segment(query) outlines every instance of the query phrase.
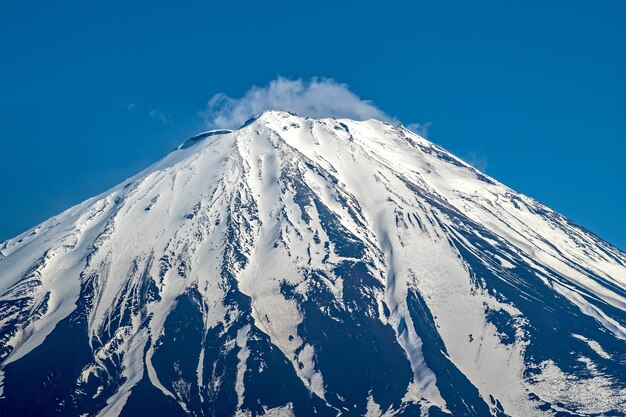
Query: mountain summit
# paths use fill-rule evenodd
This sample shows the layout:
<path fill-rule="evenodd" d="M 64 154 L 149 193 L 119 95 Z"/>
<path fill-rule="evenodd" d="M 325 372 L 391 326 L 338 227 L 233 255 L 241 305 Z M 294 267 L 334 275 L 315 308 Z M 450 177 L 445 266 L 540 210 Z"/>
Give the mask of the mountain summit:
<path fill-rule="evenodd" d="M 187 141 L 159 162 L 103 194 L 70 209 L 15 238 L 0 244 L 0 416 L 463 416 L 624 415 L 626 405 L 626 255 L 545 206 L 506 187 L 409 130 L 375 120 L 315 119 L 269 110 L 235 130 L 208 131 Z"/>

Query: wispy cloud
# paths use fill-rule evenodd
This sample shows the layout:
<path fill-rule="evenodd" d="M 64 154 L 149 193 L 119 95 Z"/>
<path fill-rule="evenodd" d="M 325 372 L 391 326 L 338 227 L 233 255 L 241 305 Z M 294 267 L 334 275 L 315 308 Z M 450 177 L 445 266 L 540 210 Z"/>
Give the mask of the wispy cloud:
<path fill-rule="evenodd" d="M 325 117 L 342 117 L 363 120 L 373 118 L 390 122 L 398 121 L 374 105 L 371 101 L 362 99 L 352 92 L 346 84 L 339 83 L 331 79 L 321 78 L 314 78 L 309 81 L 305 81 L 301 79 L 291 80 L 283 77 L 279 77 L 264 87 L 253 87 L 240 98 L 232 98 L 223 93 L 214 95 L 209 101 L 206 109 L 202 114 L 208 128 L 236 128 L 240 126 L 251 117 L 267 110 L 278 110 L 291 111 L 303 116 L 318 118 Z"/>
<path fill-rule="evenodd" d="M 158 120 L 164 124 L 171 125 L 171 122 L 169 117 L 170 116 L 165 113 L 161 111 L 157 110 L 153 110 L 149 111 L 150 118 L 151 117 Z"/>
<path fill-rule="evenodd" d="M 488 159 L 484 154 L 479 151 L 471 151 L 462 157 L 463 160 L 475 168 L 480 171 L 485 172 L 488 167 Z"/>
<path fill-rule="evenodd" d="M 136 103 L 120 102 L 119 104 L 121 108 L 128 111 L 132 111 L 136 109 L 138 107 Z"/>
<path fill-rule="evenodd" d="M 412 131 L 425 138 L 427 138 L 429 133 L 429 130 L 431 126 L 431 122 L 426 122 L 424 123 L 410 123 L 405 126 L 408 129 Z"/>

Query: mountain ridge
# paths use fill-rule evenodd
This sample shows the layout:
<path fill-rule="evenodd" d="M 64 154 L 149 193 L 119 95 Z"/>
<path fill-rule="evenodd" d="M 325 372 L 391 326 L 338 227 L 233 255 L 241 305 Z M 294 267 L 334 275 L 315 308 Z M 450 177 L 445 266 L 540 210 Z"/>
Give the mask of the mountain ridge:
<path fill-rule="evenodd" d="M 420 415 L 537 415 L 626 412 L 626 382 L 622 376 L 626 335 L 626 254 L 536 201 L 517 193 L 407 129 L 374 120 L 312 119 L 285 112 L 267 111 L 233 131 L 210 131 L 194 136 L 158 162 L 115 187 L 68 210 L 3 244 L 0 268 L 0 358 L 3 374 L 0 410 L 9 415 L 140 415 L 162 409 L 174 415 Z M 64 359 L 63 341 L 67 335 L 78 340 L 74 359 Z M 28 382 L 18 375 L 35 368 L 41 373 Z M 34 394 L 47 399 L 31 403 Z"/>

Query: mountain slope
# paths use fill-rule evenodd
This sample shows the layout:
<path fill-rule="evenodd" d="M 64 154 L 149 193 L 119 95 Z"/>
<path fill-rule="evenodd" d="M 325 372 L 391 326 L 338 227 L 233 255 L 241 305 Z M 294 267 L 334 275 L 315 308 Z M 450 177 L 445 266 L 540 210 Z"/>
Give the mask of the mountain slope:
<path fill-rule="evenodd" d="M 1 415 L 182 415 L 205 416 L 256 415 L 511 415 L 626 414 L 626 255 L 538 202 L 518 194 L 408 130 L 377 121 L 315 120 L 281 112 L 266 112 L 235 131 L 211 131 L 192 138 L 155 165 L 101 195 L 72 208 L 0 246 L 0 361 L 2 368 Z"/>

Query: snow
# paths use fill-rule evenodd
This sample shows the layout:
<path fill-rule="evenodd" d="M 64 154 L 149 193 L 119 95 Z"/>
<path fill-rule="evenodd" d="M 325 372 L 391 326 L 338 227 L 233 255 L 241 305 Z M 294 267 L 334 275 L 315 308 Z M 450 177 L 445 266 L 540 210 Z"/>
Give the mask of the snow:
<path fill-rule="evenodd" d="M 250 355 L 250 351 L 247 346 L 247 341 L 250 328 L 248 325 L 238 331 L 236 342 L 240 350 L 237 355 L 238 360 L 236 382 L 236 389 L 238 400 L 238 408 L 241 409 L 243 404 L 245 388 L 244 383 L 244 378 L 247 367 L 247 361 Z"/>
<path fill-rule="evenodd" d="M 574 337 L 587 343 L 592 350 L 594 351 L 601 357 L 608 360 L 612 359 L 611 355 L 608 354 L 597 341 L 588 339 L 581 335 L 575 334 L 573 334 Z"/>
<path fill-rule="evenodd" d="M 396 330 L 396 336 L 411 365 L 413 379 L 403 401 L 446 407 L 434 372 L 427 367 L 407 304 L 408 291 L 419 291 L 427 304 L 451 360 L 475 386 L 487 404 L 493 395 L 511 415 L 541 415 L 528 396 L 530 385 L 540 398 L 569 402 L 574 392 L 589 413 L 623 405 L 623 392 L 615 393 L 607 379 L 598 372 L 587 383 L 590 391 L 552 362 L 540 363 L 540 375 L 533 381 L 526 380 L 525 350 L 529 342 L 519 328 L 512 344 L 503 344 L 496 328 L 486 317 L 486 308 L 505 312 L 523 324 L 520 309 L 482 289 L 450 238 L 458 239 L 473 253 L 481 255 L 442 206 L 455 210 L 492 234 L 483 240 L 510 252 L 495 256 L 495 262 L 512 274 L 520 261 L 537 270 L 547 289 L 557 292 L 622 340 L 626 340 L 626 329 L 597 304 L 626 312 L 626 255 L 535 201 L 517 193 L 408 130 L 374 120 L 362 121 L 304 118 L 288 113 L 267 111 L 238 131 L 207 131 L 187 141 L 162 160 L 114 188 L 64 212 L 4 244 L 0 261 L 0 300 L 12 300 L 24 294 L 13 294 L 16 285 L 30 279 L 37 283 L 26 291 L 34 306 L 42 304 L 49 293 L 45 315 L 23 323 L 7 343 L 15 349 L 1 362 L 3 367 L 22 358 L 43 342 L 56 326 L 76 308 L 82 285 L 94 276 L 93 304 L 87 307 L 89 336 L 94 350 L 94 368 L 114 352 L 121 358 L 121 374 L 125 380 L 98 416 L 118 416 L 135 385 L 141 380 L 145 363 L 151 383 L 171 398 L 178 398 L 162 385 L 151 361 L 166 320 L 181 295 L 194 288 L 202 297 L 204 333 L 220 325 L 228 327 L 241 311 L 223 302 L 228 286 L 222 273 L 225 268 L 233 273 L 239 290 L 251 298 L 253 323 L 287 359 L 308 391 L 323 399 L 329 397 L 314 347 L 297 333 L 305 318 L 297 301 L 283 296 L 280 285 L 288 284 L 306 298 L 311 270 L 324 272 L 324 282 L 339 306 L 343 306 L 344 282 L 332 272 L 342 262 L 356 260 L 342 255 L 323 225 L 323 215 L 314 204 L 302 205 L 297 198 L 299 179 L 339 220 L 340 226 L 365 245 L 364 259 L 383 289 L 376 293 L 375 316 Z M 235 344 L 239 347 L 236 384 L 239 408 L 243 403 L 251 327 L 239 328 Z M 153 277 L 160 299 L 145 301 L 142 297 L 147 277 Z M 575 334 L 604 359 L 612 359 L 598 342 Z M 366 415 L 387 415 L 370 395 Z M 266 410 L 265 415 L 293 415 L 292 405 Z M 197 364 L 197 385 L 202 388 L 204 344 Z M 132 320 L 121 327 L 115 312 L 131 310 Z M 601 399 L 595 407 L 588 406 L 592 393 Z M 15 316 L 0 316 L 0 328 Z M 405 331 L 398 331 L 401 322 L 407 323 Z"/>
<path fill-rule="evenodd" d="M 581 415 L 602 415 L 613 410 L 618 410 L 622 413 L 626 413 L 626 388 L 619 391 L 612 389 L 613 381 L 599 374 L 595 365 L 587 358 L 581 356 L 580 361 L 585 363 L 592 376 L 585 379 L 581 379 L 574 375 L 564 373 L 553 361 L 546 361 L 540 364 L 541 373 L 533 379 L 537 389 L 543 392 L 543 397 L 551 403 L 563 404 L 558 408 L 578 406 Z"/>

